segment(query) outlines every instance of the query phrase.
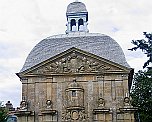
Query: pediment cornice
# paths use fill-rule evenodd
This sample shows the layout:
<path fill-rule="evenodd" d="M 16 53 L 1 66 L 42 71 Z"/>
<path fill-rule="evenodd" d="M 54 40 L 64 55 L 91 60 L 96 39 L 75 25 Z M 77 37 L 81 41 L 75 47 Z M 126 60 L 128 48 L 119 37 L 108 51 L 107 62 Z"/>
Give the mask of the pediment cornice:
<path fill-rule="evenodd" d="M 17 74 L 21 76 L 28 75 L 56 75 L 75 74 L 84 74 L 107 73 L 113 73 L 130 72 L 130 68 L 125 67 L 110 61 L 95 55 L 76 48 L 72 48 L 68 50 L 39 64 L 21 73 L 19 73 Z"/>

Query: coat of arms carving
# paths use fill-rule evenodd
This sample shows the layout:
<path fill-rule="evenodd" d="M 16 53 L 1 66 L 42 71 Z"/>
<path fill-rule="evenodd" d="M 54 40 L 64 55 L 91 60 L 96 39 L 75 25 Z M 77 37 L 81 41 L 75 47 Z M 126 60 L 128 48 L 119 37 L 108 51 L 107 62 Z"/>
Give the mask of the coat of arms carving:
<path fill-rule="evenodd" d="M 78 52 L 72 52 L 71 54 L 63 57 L 62 58 L 44 66 L 35 71 L 35 73 L 42 73 L 40 74 L 49 73 L 93 73 L 102 72 L 106 70 L 108 70 L 111 68 L 109 67 L 90 57 L 85 56 L 77 53 Z"/>

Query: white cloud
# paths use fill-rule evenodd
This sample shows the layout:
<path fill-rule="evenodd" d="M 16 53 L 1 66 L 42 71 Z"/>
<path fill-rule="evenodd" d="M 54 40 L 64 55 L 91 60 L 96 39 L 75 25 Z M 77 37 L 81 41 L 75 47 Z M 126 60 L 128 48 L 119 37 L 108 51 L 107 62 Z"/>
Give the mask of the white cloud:
<path fill-rule="evenodd" d="M 65 14 L 67 5 L 71 2 L 76 1 L 66 0 L 65 1 L 59 0 L 10 0 L 0 0 L 0 63 L 0 78 L 1 76 L 0 85 L 0 100 L 5 100 L 5 101 L 10 99 L 14 102 L 15 106 L 19 105 L 19 101 L 21 97 L 21 84 L 15 73 L 19 71 L 23 65 L 26 58 L 28 54 L 35 45 L 42 39 L 52 35 L 57 34 L 64 33 L 66 29 L 66 16 Z M 132 47 L 131 40 L 136 39 L 141 39 L 145 37 L 142 35 L 143 31 L 151 32 L 152 26 L 151 22 L 152 20 L 151 7 L 152 9 L 152 1 L 140 0 L 94 0 L 96 1 L 88 0 L 79 0 L 86 4 L 89 14 L 89 28 L 90 32 L 94 32 L 103 33 L 108 35 L 115 39 L 121 46 L 124 51 L 129 64 L 137 71 L 137 70 L 142 68 L 143 64 L 146 59 L 144 55 L 140 52 L 133 52 L 127 50 Z M 13 94 L 17 97 L 12 98 Z M 16 89 L 13 92 L 12 89 Z"/>

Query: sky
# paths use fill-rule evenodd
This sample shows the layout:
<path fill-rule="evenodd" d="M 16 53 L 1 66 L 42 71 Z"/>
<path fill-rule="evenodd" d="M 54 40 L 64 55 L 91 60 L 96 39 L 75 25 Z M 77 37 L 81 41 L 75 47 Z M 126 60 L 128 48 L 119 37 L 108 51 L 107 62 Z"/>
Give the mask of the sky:
<path fill-rule="evenodd" d="M 21 84 L 20 80 L 15 73 L 18 73 L 22 67 L 28 55 L 34 46 L 43 39 L 50 36 L 60 34 L 64 34 L 66 29 L 66 11 L 68 4 L 76 0 L 0 0 L 0 101 L 4 101 L 4 103 L 9 100 L 13 103 L 14 107 L 19 106 L 21 99 Z M 152 13 L 151 15 L 152 1 L 150 0 L 78 0 L 85 4 L 89 13 L 89 19 L 88 24 L 89 32 L 94 33 L 100 33 L 105 34 L 111 37 L 119 43 L 123 50 L 125 54 L 127 61 L 131 67 L 135 69 L 135 72 L 142 68 L 143 64 L 146 59 L 145 55 L 140 51 L 132 52 L 127 49 L 134 47 L 131 40 L 144 39 L 143 32 L 147 32 L 151 33 L 152 27 Z"/>

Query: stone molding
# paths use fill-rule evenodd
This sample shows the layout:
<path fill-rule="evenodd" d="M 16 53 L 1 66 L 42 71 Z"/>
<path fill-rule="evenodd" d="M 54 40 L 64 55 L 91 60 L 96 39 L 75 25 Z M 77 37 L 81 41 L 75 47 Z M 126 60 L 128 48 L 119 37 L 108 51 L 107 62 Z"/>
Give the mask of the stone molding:
<path fill-rule="evenodd" d="M 56 61 L 46 65 L 47 66 L 44 66 L 39 69 L 34 71 L 34 73 L 44 74 L 49 73 L 92 73 L 103 72 L 110 69 L 111 68 L 94 59 L 89 57 L 78 54 L 74 52 L 69 55 L 58 60 L 56 60 Z"/>

